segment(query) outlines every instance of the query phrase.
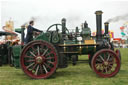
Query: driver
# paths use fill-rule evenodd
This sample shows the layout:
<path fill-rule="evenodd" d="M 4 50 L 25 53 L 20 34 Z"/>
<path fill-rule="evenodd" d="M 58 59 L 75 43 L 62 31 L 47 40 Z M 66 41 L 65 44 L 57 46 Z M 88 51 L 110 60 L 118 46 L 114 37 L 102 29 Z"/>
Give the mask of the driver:
<path fill-rule="evenodd" d="M 33 40 L 33 33 L 34 31 L 39 32 L 43 32 L 33 27 L 34 23 L 34 21 L 30 21 L 28 26 L 26 30 L 25 31 L 25 37 L 24 41 L 25 39 L 25 44 L 26 44 L 31 41 Z"/>

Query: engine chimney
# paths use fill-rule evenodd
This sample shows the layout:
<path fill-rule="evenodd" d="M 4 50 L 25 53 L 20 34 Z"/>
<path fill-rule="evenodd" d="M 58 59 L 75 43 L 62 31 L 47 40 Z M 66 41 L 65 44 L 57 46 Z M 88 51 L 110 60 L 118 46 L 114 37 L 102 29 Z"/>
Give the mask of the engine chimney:
<path fill-rule="evenodd" d="M 95 12 L 96 16 L 96 21 L 97 33 L 96 34 L 97 40 L 101 40 L 102 38 L 102 13 L 104 12 L 100 11 L 97 11 Z"/>
<path fill-rule="evenodd" d="M 107 22 L 104 23 L 105 27 L 105 36 L 108 35 L 109 25 L 109 23 Z"/>
<path fill-rule="evenodd" d="M 66 19 L 64 17 L 62 20 L 62 34 L 66 35 L 64 34 L 66 34 Z"/>

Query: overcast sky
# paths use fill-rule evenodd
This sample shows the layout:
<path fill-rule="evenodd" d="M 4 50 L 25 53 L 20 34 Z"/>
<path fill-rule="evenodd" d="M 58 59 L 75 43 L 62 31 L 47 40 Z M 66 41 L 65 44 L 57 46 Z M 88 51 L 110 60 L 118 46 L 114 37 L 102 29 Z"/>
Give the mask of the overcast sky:
<path fill-rule="evenodd" d="M 27 22 L 33 17 L 35 18 L 35 27 L 41 30 L 45 30 L 51 25 L 55 23 L 60 23 L 63 17 L 67 19 L 67 28 L 70 29 L 75 29 L 76 25 L 77 26 L 80 28 L 81 23 L 82 23 L 86 20 L 88 23 L 92 31 L 95 31 L 96 27 L 96 21 L 94 12 L 98 10 L 102 10 L 104 12 L 103 15 L 103 23 L 109 19 L 113 17 L 122 15 L 127 14 L 128 14 L 128 1 L 115 1 L 109 0 L 105 1 L 101 0 L 88 0 L 90 1 L 84 0 L 6 0 L 4 1 L 5 0 L 1 1 L 1 23 L 0 21 L 1 27 L 4 25 L 5 25 L 5 21 L 9 20 L 11 18 L 14 22 L 14 27 L 17 28 L 18 28 L 23 24 Z M 112 23 L 110 23 L 110 30 L 113 30 L 115 34 L 114 33 L 115 37 L 121 37 L 120 30 L 120 25 L 121 27 L 123 23 L 127 21 L 128 20 L 123 20 L 118 22 Z M 102 25 L 102 28 L 104 28 L 104 25 Z"/>

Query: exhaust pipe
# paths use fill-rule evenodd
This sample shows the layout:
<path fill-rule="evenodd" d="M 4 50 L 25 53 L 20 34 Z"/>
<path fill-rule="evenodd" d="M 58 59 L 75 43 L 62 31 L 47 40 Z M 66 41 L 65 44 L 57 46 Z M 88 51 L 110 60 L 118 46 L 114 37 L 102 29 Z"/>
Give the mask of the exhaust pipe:
<path fill-rule="evenodd" d="M 65 35 L 66 33 L 66 19 L 64 17 L 61 22 L 62 22 L 62 34 Z"/>
<path fill-rule="evenodd" d="M 104 12 L 100 11 L 97 11 L 95 12 L 96 16 L 96 21 L 97 33 L 96 32 L 97 41 L 102 40 L 102 13 Z"/>
<path fill-rule="evenodd" d="M 105 27 L 105 31 L 104 35 L 107 36 L 108 34 L 109 27 L 109 23 L 107 22 L 104 23 Z"/>

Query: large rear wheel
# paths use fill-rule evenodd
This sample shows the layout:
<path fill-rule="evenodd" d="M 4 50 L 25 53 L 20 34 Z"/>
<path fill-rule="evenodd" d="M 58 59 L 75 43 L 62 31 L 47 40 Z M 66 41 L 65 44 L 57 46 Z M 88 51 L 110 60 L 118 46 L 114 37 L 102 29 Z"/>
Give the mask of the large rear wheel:
<path fill-rule="evenodd" d="M 114 76 L 119 72 L 120 68 L 120 60 L 116 53 L 113 51 L 109 49 L 103 49 L 101 50 L 97 52 L 96 51 L 96 55 L 95 53 L 94 55 L 91 62 L 92 68 L 94 71 L 95 72 L 97 72 L 95 73 L 101 77 L 104 77 L 105 78 Z"/>
<path fill-rule="evenodd" d="M 55 71 L 57 67 L 58 58 L 56 50 L 53 45 L 45 41 L 37 40 L 39 41 L 33 41 L 28 44 L 23 48 L 20 59 L 21 67 L 25 74 L 27 74 L 29 77 L 37 79 L 42 79 L 42 78 L 44 79 L 50 77 Z"/>

